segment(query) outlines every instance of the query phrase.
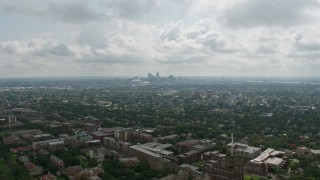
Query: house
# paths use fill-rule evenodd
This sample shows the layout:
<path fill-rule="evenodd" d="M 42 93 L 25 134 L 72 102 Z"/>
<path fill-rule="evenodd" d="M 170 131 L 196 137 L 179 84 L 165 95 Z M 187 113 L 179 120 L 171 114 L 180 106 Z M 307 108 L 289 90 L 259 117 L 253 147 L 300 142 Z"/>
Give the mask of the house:
<path fill-rule="evenodd" d="M 42 174 L 43 168 L 40 166 L 36 165 L 32 162 L 27 162 L 23 164 L 25 165 L 24 166 L 27 170 L 28 172 L 29 170 L 29 174 L 33 176 L 35 175 L 39 175 Z"/>
<path fill-rule="evenodd" d="M 56 156 L 52 155 L 50 156 L 50 160 L 54 165 L 62 168 L 64 165 L 64 161 Z"/>
<path fill-rule="evenodd" d="M 39 180 L 57 180 L 57 177 L 54 175 L 49 173 L 41 176 L 40 176 Z"/>
<path fill-rule="evenodd" d="M 3 137 L 3 143 L 7 145 L 8 144 L 18 144 L 25 143 L 25 141 L 17 135 L 8 135 L 10 136 Z"/>

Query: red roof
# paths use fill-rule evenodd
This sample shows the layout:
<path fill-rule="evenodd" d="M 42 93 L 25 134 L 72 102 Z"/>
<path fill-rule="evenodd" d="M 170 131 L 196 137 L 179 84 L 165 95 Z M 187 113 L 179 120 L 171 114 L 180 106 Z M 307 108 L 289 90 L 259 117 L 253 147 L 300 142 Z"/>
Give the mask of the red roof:
<path fill-rule="evenodd" d="M 33 169 L 36 165 L 32 162 L 28 162 L 24 164 L 25 168 L 28 170 L 29 170 Z"/>
<path fill-rule="evenodd" d="M 51 174 L 47 174 L 42 176 L 41 175 L 40 180 L 56 180 L 57 179 L 55 175 Z"/>

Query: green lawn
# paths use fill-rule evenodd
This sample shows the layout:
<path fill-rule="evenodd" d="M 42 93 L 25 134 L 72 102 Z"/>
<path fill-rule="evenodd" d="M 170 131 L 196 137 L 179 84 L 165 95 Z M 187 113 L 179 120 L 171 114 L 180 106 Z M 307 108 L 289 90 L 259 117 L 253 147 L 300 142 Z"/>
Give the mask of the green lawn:
<path fill-rule="evenodd" d="M 11 130 L 1 130 L 0 135 L 1 136 L 5 135 L 7 133 L 11 133 L 13 131 Z"/>
<path fill-rule="evenodd" d="M 11 176 L 11 172 L 5 161 L 2 159 L 0 159 L 0 178 L 3 177 L 9 177 Z M 12 179 L 14 179 L 13 177 Z"/>
<path fill-rule="evenodd" d="M 86 158 L 80 155 L 79 155 L 76 157 L 80 160 L 80 164 L 82 167 L 86 167 L 88 163 Z"/>
<path fill-rule="evenodd" d="M 289 159 L 289 163 L 290 165 L 299 164 L 300 163 L 298 159 Z"/>
<path fill-rule="evenodd" d="M 193 165 L 201 169 L 203 169 L 205 164 L 205 162 L 204 161 L 201 161 L 193 163 Z"/>
<path fill-rule="evenodd" d="M 244 174 L 244 180 L 261 180 L 261 179 L 265 180 L 267 178 L 263 178 L 253 174 L 245 173 Z"/>

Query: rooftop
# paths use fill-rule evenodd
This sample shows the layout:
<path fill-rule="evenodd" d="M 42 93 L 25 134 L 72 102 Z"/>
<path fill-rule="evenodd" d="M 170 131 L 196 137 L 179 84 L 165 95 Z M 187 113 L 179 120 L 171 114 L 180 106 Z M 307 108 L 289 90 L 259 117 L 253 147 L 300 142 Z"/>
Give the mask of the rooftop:
<path fill-rule="evenodd" d="M 64 144 L 64 143 L 63 139 L 62 141 L 59 141 L 49 142 L 49 146 L 59 145 Z"/>
<path fill-rule="evenodd" d="M 90 140 L 85 142 L 86 143 L 97 143 L 101 142 L 101 140 L 95 139 L 94 140 Z"/>
<path fill-rule="evenodd" d="M 102 131 L 94 131 L 96 132 L 91 132 L 89 133 L 95 136 L 100 136 L 101 137 L 109 135 L 109 134 L 106 133 Z"/>
<path fill-rule="evenodd" d="M 284 160 L 282 158 L 272 157 L 273 158 L 269 158 L 265 160 L 265 164 L 266 163 L 270 165 L 280 166 L 281 164 Z"/>
<path fill-rule="evenodd" d="M 47 137 L 52 136 L 50 134 L 46 133 L 44 134 L 42 134 L 34 135 L 34 139 L 35 138 Z"/>
<path fill-rule="evenodd" d="M 154 157 L 161 158 L 161 155 L 158 154 L 153 152 L 146 149 L 140 145 L 134 145 L 129 147 L 132 149 L 134 149 L 142 152 L 149 155 Z"/>
<path fill-rule="evenodd" d="M 199 143 L 201 141 L 197 140 L 193 139 L 193 140 L 182 141 L 177 143 L 177 145 L 191 145 Z"/>
<path fill-rule="evenodd" d="M 172 147 L 172 144 L 165 144 L 153 142 L 148 143 L 142 145 L 150 148 L 161 149 L 165 149 L 169 147 Z"/>
<path fill-rule="evenodd" d="M 55 139 L 44 141 L 33 142 L 36 144 L 38 144 L 49 143 L 47 144 L 54 142 L 60 142 L 60 141 L 64 142 L 64 138 L 58 138 L 60 139 Z"/>
<path fill-rule="evenodd" d="M 262 162 L 264 161 L 271 156 L 274 156 L 279 154 L 283 154 L 285 153 L 281 151 L 277 151 L 271 148 L 269 148 L 263 152 L 257 157 L 252 161 L 258 162 Z"/>
<path fill-rule="evenodd" d="M 228 147 L 232 147 L 233 146 L 235 150 L 249 153 L 253 153 L 257 151 L 261 150 L 261 148 L 253 147 L 246 144 L 238 143 L 231 143 L 227 144 Z"/>
<path fill-rule="evenodd" d="M 179 155 L 181 157 L 185 157 L 190 156 L 199 152 L 200 151 L 194 150 L 190 151 Z"/>
<path fill-rule="evenodd" d="M 197 171 L 198 169 L 198 167 L 188 164 L 184 164 L 180 165 L 180 167 L 185 168 L 189 168 L 194 171 Z"/>
<path fill-rule="evenodd" d="M 144 145 L 138 145 L 141 147 L 151 152 L 162 155 L 167 156 L 173 155 L 173 152 L 163 149 L 150 147 L 148 146 L 149 143 L 146 144 L 148 145 L 143 144 Z"/>

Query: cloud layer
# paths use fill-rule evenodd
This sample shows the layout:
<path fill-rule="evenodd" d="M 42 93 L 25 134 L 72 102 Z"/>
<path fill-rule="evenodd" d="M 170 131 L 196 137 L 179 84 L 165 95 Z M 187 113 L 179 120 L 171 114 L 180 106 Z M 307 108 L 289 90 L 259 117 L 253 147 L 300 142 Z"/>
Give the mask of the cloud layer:
<path fill-rule="evenodd" d="M 101 0 L 97 1 L 75 0 L 45 0 L 37 2 L 29 0 L 22 1 L 14 0 L 10 1 L 0 0 L 0 14 L 2 24 L 0 40 L 0 75 L 4 77 L 19 76 L 95 76 L 144 75 L 149 72 L 159 72 L 165 75 L 171 74 L 185 76 L 283 76 L 320 76 L 320 34 L 318 30 L 320 26 L 320 2 L 316 0 L 305 1 L 295 0 L 232 0 L 228 1 L 190 0 L 173 1 L 169 0 Z"/>

